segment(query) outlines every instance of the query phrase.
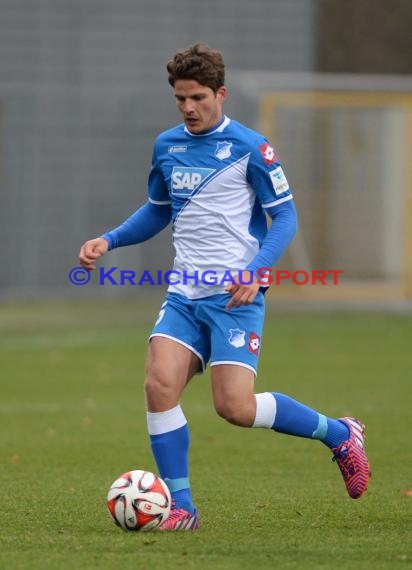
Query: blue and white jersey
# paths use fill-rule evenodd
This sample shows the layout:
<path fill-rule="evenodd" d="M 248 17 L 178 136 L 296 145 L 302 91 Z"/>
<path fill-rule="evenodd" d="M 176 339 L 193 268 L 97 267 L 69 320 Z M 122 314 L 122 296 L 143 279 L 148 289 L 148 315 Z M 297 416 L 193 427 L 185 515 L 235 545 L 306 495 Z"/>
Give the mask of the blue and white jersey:
<path fill-rule="evenodd" d="M 266 211 L 271 214 L 277 206 L 292 199 L 292 194 L 275 150 L 262 135 L 225 116 L 219 125 L 212 130 L 198 135 L 191 134 L 183 124 L 161 133 L 155 142 L 152 167 L 149 179 L 149 201 L 153 204 L 163 205 L 172 204 L 173 241 L 176 252 L 173 269 L 176 273 L 178 283 L 169 286 L 169 291 L 182 294 L 192 299 L 223 293 L 226 285 L 218 284 L 228 270 L 233 274 L 245 269 L 257 254 L 267 231 Z M 217 277 L 217 285 L 204 284 L 203 275 L 211 270 Z M 182 275 L 197 275 L 199 279 L 182 279 Z"/>

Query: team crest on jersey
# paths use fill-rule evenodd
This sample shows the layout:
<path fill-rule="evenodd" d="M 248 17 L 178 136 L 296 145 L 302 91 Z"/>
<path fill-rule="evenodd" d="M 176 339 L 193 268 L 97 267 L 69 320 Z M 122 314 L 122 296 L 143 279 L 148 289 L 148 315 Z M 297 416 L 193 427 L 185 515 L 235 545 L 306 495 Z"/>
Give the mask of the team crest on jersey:
<path fill-rule="evenodd" d="M 240 348 L 242 347 L 246 344 L 245 337 L 246 332 L 239 329 L 230 329 L 229 332 L 229 343 L 236 348 Z"/>
<path fill-rule="evenodd" d="M 259 146 L 259 149 L 263 157 L 265 164 L 269 166 L 270 165 L 276 163 L 274 162 L 279 162 L 279 157 L 275 150 L 272 146 L 267 143 L 266 143 Z"/>
<path fill-rule="evenodd" d="M 173 169 L 171 179 L 171 187 L 173 195 L 187 197 L 193 194 L 193 193 L 209 176 L 215 172 L 215 169 L 207 168 L 193 167 L 175 166 Z"/>
<path fill-rule="evenodd" d="M 249 351 L 251 352 L 257 356 L 259 352 L 260 342 L 260 338 L 256 333 L 252 332 L 251 332 L 249 336 Z"/>
<path fill-rule="evenodd" d="M 231 155 L 231 150 L 230 150 L 233 144 L 233 143 L 225 141 L 221 142 L 218 142 L 217 145 L 216 152 L 215 150 L 215 155 L 218 159 L 223 160 L 229 158 Z"/>

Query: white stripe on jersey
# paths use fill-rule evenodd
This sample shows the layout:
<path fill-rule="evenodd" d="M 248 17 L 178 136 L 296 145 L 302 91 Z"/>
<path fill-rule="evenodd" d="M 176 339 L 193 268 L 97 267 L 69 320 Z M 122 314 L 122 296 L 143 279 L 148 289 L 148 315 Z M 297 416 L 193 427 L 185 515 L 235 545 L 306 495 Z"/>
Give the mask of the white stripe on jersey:
<path fill-rule="evenodd" d="M 278 200 L 268 203 L 262 204 L 263 209 L 264 208 L 268 208 L 279 205 L 292 199 L 293 199 L 293 195 L 291 194 L 290 194 Z"/>
<path fill-rule="evenodd" d="M 151 203 L 155 205 L 166 205 L 171 204 L 171 200 L 165 201 L 158 201 L 154 200 L 149 197 L 148 200 Z"/>
<path fill-rule="evenodd" d="M 246 180 L 246 170 L 248 165 L 249 155 L 221 171 L 208 182 L 198 194 L 193 196 L 181 211 L 175 221 L 174 228 L 174 245 L 177 250 L 173 269 L 192 276 L 197 270 L 199 277 L 198 285 L 188 278 L 187 284 L 181 283 L 169 286 L 169 291 L 180 293 L 189 298 L 199 298 L 225 292 L 223 285 L 209 285 L 201 281 L 202 274 L 207 271 L 215 271 L 219 281 L 227 270 L 234 273 L 244 269 L 256 255 L 259 249 L 259 242 L 250 232 L 250 225 L 252 210 L 257 196 Z"/>

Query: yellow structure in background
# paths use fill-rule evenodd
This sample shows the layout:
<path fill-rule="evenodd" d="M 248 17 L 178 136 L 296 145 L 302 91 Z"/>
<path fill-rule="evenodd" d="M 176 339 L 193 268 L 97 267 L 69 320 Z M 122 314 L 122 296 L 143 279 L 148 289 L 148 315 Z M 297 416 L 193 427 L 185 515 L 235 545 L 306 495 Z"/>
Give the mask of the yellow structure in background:
<path fill-rule="evenodd" d="M 401 140 L 396 140 L 396 148 L 402 148 L 401 171 L 400 178 L 403 182 L 403 189 L 394 189 L 402 193 L 399 212 L 400 227 L 395 227 L 399 234 L 400 251 L 392 252 L 399 257 L 399 271 L 395 277 L 357 275 L 340 281 L 338 286 L 298 286 L 290 284 L 271 289 L 273 295 L 277 297 L 321 299 L 389 301 L 412 298 L 412 94 L 396 92 L 310 91 L 270 91 L 262 94 L 259 103 L 259 130 L 276 145 L 284 139 L 287 120 L 294 113 L 308 112 L 316 114 L 317 122 L 322 121 L 322 117 L 346 112 L 356 118 L 369 113 L 397 113 L 401 127 L 399 134 Z M 314 267 L 312 262 L 314 248 L 306 248 L 305 224 L 301 224 L 298 238 L 292 246 L 289 258 L 291 270 L 306 269 L 330 269 L 327 267 Z M 344 158 L 335 158 L 340 148 L 334 148 L 334 140 L 326 137 L 326 141 L 315 140 L 318 136 L 322 140 L 322 134 L 315 130 L 314 135 L 314 144 L 319 143 L 317 151 L 325 154 L 325 161 L 323 165 L 326 170 L 332 168 L 327 163 L 329 157 L 334 155 L 334 161 L 344 162 Z M 385 156 L 381 156 L 382 170 L 386 169 Z M 322 192 L 332 192 L 332 188 L 316 188 Z M 300 218 L 304 221 L 306 211 L 299 211 Z M 362 237 L 356 247 L 363 248 Z M 386 132 L 383 126 L 381 136 L 386 138 Z M 376 200 L 380 199 L 379 191 L 375 190 Z M 318 151 L 323 143 L 325 147 L 323 151 Z M 366 163 L 363 167 L 367 170 L 370 166 Z M 350 223 L 346 231 L 351 232 Z M 390 185 L 385 191 L 391 192 Z M 391 144 L 389 140 L 382 143 Z M 289 172 L 293 178 L 294 171 Z M 282 121 L 283 131 L 280 125 Z"/>

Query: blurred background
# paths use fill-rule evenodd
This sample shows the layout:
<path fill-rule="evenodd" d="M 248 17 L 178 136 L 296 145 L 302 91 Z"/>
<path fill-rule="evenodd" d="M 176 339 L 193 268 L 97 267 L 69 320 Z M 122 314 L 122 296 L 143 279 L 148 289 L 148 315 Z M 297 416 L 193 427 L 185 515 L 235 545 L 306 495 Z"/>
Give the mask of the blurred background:
<path fill-rule="evenodd" d="M 178 49 L 200 40 L 223 51 L 226 63 L 229 94 L 226 113 L 267 135 L 279 152 L 294 193 L 300 217 L 300 233 L 279 267 L 295 270 L 344 270 L 338 286 L 279 286 L 270 294 L 273 302 L 333 303 L 368 303 L 406 308 L 412 295 L 412 176 L 410 155 L 412 144 L 412 3 L 407 0 L 346 0 L 207 0 L 0 0 L 0 300 L 7 303 L 23 300 L 101 297 L 124 298 L 140 295 L 142 287 L 98 285 L 97 275 L 84 287 L 71 285 L 67 274 L 76 264 L 81 243 L 118 225 L 145 201 L 153 141 L 158 132 L 180 122 L 164 65 Z M 141 272 L 171 269 L 173 255 L 169 228 L 145 245 L 113 251 L 103 265 Z M 145 286 L 144 295 L 163 293 L 162 288 Z"/>
<path fill-rule="evenodd" d="M 86 0 L 0 0 L 0 479 L 2 516 L 0 523 L 0 567 L 17 570 L 92 568 L 177 568 L 239 568 L 253 557 L 255 568 L 402 568 L 410 563 L 411 471 L 412 211 L 412 0 Z M 223 51 L 227 69 L 227 115 L 263 132 L 277 149 L 294 195 L 300 219 L 300 231 L 278 267 L 290 271 L 343 271 L 338 285 L 298 286 L 289 281 L 271 288 L 257 390 L 283 392 L 332 417 L 357 415 L 367 424 L 367 447 L 374 473 L 365 503 L 348 501 L 335 466 L 325 464 L 326 449 L 298 438 L 272 438 L 272 434 L 224 428 L 214 411 L 208 378 L 191 383 L 183 399 L 193 443 L 191 477 L 205 526 L 197 541 L 141 540 L 114 533 L 105 511 L 106 489 L 118 474 L 134 468 L 155 469 L 147 440 L 143 376 L 147 339 L 164 294 L 164 286 L 100 285 L 96 271 L 86 286 L 73 286 L 68 277 L 83 242 L 117 226 L 146 200 L 153 141 L 158 133 L 180 122 L 166 72 L 166 62 L 179 49 L 201 40 Z M 170 227 L 144 245 L 112 251 L 99 265 L 144 273 L 170 269 L 173 262 Z"/>

